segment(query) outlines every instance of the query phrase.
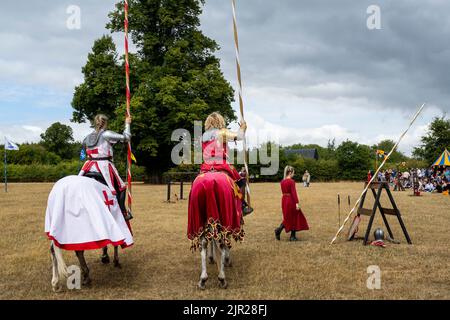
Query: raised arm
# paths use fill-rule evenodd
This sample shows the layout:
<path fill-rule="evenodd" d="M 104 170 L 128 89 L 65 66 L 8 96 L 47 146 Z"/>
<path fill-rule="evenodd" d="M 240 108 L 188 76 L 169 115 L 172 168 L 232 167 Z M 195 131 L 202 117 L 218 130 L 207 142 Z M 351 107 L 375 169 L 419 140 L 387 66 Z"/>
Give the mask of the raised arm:
<path fill-rule="evenodd" d="M 111 131 L 108 130 L 103 133 L 103 137 L 109 142 L 111 143 L 124 142 L 129 142 L 131 138 L 130 125 L 130 123 L 126 123 L 124 132 L 121 134 Z"/>
<path fill-rule="evenodd" d="M 221 130 L 219 135 L 221 140 L 224 141 L 228 142 L 237 141 L 243 140 L 245 136 L 245 132 L 247 128 L 246 122 L 242 122 L 238 131 L 239 132 L 234 132 L 227 129 L 226 128 Z"/>

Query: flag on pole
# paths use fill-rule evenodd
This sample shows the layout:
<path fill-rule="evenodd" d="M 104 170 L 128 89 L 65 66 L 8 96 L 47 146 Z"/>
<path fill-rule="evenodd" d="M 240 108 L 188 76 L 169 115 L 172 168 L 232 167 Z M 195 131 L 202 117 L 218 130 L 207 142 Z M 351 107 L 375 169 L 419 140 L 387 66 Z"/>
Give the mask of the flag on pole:
<path fill-rule="evenodd" d="M 135 156 L 131 151 L 131 158 L 136 164 L 137 162 L 137 161 Z"/>
<path fill-rule="evenodd" d="M 385 158 L 387 156 L 385 151 L 383 150 L 378 149 L 377 151 L 376 149 L 376 154 L 381 158 Z"/>
<path fill-rule="evenodd" d="M 5 136 L 5 150 L 13 150 L 15 151 L 19 150 L 19 149 L 18 145 L 9 140 Z"/>
<path fill-rule="evenodd" d="M 7 181 L 8 183 L 7 176 L 7 150 L 15 151 L 19 150 L 19 149 L 18 145 L 7 139 L 9 138 L 5 137 L 4 154 L 4 178 L 5 192 L 8 192 L 8 188 Z"/>

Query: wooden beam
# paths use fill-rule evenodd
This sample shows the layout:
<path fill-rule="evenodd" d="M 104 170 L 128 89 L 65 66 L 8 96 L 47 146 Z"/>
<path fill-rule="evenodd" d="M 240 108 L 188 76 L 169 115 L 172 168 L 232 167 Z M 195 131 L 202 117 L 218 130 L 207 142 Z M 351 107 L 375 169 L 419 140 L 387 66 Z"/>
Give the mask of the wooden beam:
<path fill-rule="evenodd" d="M 383 208 L 382 206 L 381 210 L 382 210 L 384 214 L 388 215 L 392 215 L 397 216 L 397 211 L 395 209 L 387 208 Z"/>
<path fill-rule="evenodd" d="M 358 208 L 357 214 L 358 213 L 359 215 L 370 216 L 371 216 L 373 212 L 371 209 L 362 208 Z"/>

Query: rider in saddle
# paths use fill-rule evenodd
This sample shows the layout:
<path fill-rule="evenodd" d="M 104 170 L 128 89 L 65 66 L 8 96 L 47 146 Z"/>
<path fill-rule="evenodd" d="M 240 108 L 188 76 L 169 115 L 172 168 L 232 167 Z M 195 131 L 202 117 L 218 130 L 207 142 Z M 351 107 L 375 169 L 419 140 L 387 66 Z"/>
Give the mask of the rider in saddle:
<path fill-rule="evenodd" d="M 126 209 L 125 205 L 126 191 L 126 186 L 119 174 L 113 163 L 113 145 L 119 142 L 125 143 L 130 141 L 131 137 L 130 128 L 131 118 L 127 116 L 125 123 L 125 129 L 123 134 L 116 133 L 107 129 L 108 121 L 108 117 L 102 114 L 98 114 L 94 119 L 93 126 L 96 129 L 84 139 L 82 145 L 86 152 L 88 159 L 83 166 L 79 175 L 92 177 L 101 182 L 105 182 L 112 192 L 117 198 L 121 210 L 126 220 L 129 220 L 133 218 L 131 211 Z"/>
<path fill-rule="evenodd" d="M 202 137 L 203 161 L 205 162 L 201 165 L 200 169 L 202 173 L 213 171 L 221 171 L 226 173 L 233 179 L 240 189 L 245 185 L 245 178 L 242 178 L 233 165 L 228 162 L 229 158 L 228 154 L 229 150 L 228 146 L 228 142 L 233 142 L 244 139 L 245 133 L 247 126 L 245 120 L 240 124 L 240 128 L 238 132 L 233 132 L 227 129 L 223 116 L 216 112 L 214 112 L 207 117 L 205 124 L 205 131 Z M 242 197 L 242 209 L 244 215 L 250 214 L 253 210 Z"/>

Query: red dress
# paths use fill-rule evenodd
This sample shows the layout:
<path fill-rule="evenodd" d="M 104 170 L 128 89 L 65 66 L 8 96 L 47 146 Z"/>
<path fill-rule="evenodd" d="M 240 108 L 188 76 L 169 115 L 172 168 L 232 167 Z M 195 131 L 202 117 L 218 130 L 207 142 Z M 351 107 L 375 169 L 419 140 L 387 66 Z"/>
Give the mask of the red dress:
<path fill-rule="evenodd" d="M 294 179 L 289 178 L 281 181 L 281 189 L 283 194 L 282 199 L 283 223 L 286 232 L 294 231 L 309 230 L 309 226 L 305 217 L 301 210 L 296 210 L 296 204 L 299 203 Z"/>

